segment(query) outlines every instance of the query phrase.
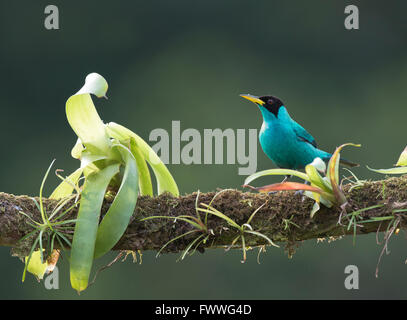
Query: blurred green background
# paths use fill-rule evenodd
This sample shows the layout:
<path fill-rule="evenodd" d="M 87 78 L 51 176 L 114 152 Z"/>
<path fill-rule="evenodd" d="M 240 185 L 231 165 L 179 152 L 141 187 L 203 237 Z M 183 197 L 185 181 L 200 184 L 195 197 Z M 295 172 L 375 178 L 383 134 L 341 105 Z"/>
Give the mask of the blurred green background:
<path fill-rule="evenodd" d="M 134 130 L 147 140 L 151 129 L 160 128 L 171 130 L 171 120 L 181 120 L 181 129 L 196 128 L 202 133 L 204 128 L 260 128 L 262 116 L 255 106 L 240 98 L 238 93 L 272 94 L 282 98 L 293 117 L 313 134 L 322 148 L 328 151 L 345 142 L 362 143 L 362 149 L 350 148 L 344 151 L 345 157 L 363 164 L 354 171 L 360 178 L 379 179 L 384 178 L 367 170 L 365 165 L 376 168 L 392 167 L 406 143 L 405 131 L 407 90 L 407 29 L 405 21 L 406 1 L 358 1 L 193 1 L 52 1 L 60 10 L 60 30 L 49 31 L 44 28 L 44 9 L 48 2 L 1 0 L 0 5 L 0 151 L 0 191 L 16 194 L 37 195 L 42 177 L 51 160 L 57 158 L 57 167 L 69 172 L 79 164 L 70 157 L 70 150 L 76 139 L 65 118 L 65 100 L 82 86 L 85 76 L 92 71 L 102 74 L 109 82 L 108 101 L 96 99 L 95 103 L 103 120 L 118 122 Z M 282 249 L 269 248 L 257 264 L 257 250 L 249 251 L 248 262 L 241 264 L 241 251 L 208 250 L 204 255 L 198 253 L 182 262 L 176 262 L 178 255 L 164 255 L 156 260 L 154 252 L 144 252 L 142 264 L 118 263 L 100 274 L 95 284 L 83 293 L 80 298 L 97 299 L 259 299 L 407 298 L 405 234 L 401 233 L 390 240 L 391 254 L 383 257 L 378 280 L 374 275 L 381 248 L 373 235 L 358 237 L 354 247 L 350 236 L 329 244 L 310 241 L 304 242 L 291 260 Z M 23 263 L 9 255 L 9 248 L 0 247 L 0 299 L 29 298 L 78 299 L 78 295 L 70 288 L 67 258 L 60 262 L 60 290 L 47 290 L 31 276 L 22 284 Z M 214 190 L 218 188 L 239 188 L 245 177 L 237 175 L 238 165 L 181 165 L 169 165 L 182 193 Z M 360 30 L 347 31 L 344 27 L 344 7 L 349 4 L 358 5 L 360 12 Z M 358 265 L 360 273 L 360 290 L 347 291 L 344 287 L 344 268 L 350 264 Z M 258 146 L 258 170 L 270 168 L 271 163 Z M 97 262 L 99 267 L 113 259 L 113 253 Z M 57 185 L 57 178 L 48 179 L 48 191 Z"/>

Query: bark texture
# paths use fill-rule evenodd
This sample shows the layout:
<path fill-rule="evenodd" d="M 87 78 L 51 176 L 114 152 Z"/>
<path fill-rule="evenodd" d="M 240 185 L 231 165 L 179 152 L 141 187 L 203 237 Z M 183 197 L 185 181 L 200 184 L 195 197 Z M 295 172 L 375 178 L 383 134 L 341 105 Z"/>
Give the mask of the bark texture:
<path fill-rule="evenodd" d="M 255 210 L 262 206 L 250 223 L 253 230 L 262 233 L 277 243 L 284 242 L 290 256 L 299 242 L 310 239 L 341 236 L 354 233 L 353 225 L 348 231 L 349 216 L 342 217 L 342 224 L 338 224 L 338 219 L 341 212 L 340 208 L 326 208 L 321 205 L 321 209 L 311 220 L 310 213 L 314 201 L 290 192 L 280 192 L 270 195 L 234 190 L 220 192 L 211 205 L 240 225 L 244 224 Z M 125 233 L 113 250 L 158 250 L 170 240 L 188 231 L 197 230 L 190 224 L 181 220 L 165 219 L 153 219 L 140 222 L 141 218 L 156 216 L 167 216 L 176 217 L 180 215 L 196 216 L 196 205 L 197 193 L 176 197 L 166 194 L 155 197 L 139 197 L 135 212 Z M 402 209 L 407 209 L 407 176 L 378 181 L 366 182 L 360 188 L 354 188 L 350 185 L 345 185 L 343 189 L 348 200 L 345 212 L 349 213 L 376 205 L 381 205 L 373 209 L 361 212 L 358 216 L 358 222 L 374 218 L 393 216 L 394 220 L 376 221 L 360 224 L 356 228 L 356 234 L 364 234 L 386 230 L 390 221 L 397 221 L 397 228 L 406 229 L 406 223 Z M 0 192 L 0 245 L 13 247 L 14 255 L 25 256 L 33 243 L 31 237 L 22 242 L 18 240 L 34 229 L 27 223 L 29 218 L 18 212 L 22 211 L 37 221 L 41 221 L 40 214 L 30 196 L 17 196 Z M 225 220 L 208 214 L 207 229 L 208 241 L 199 245 L 198 250 L 202 252 L 205 248 L 228 247 L 241 232 L 228 224 Z M 163 252 L 180 252 L 203 232 L 197 231 L 170 243 Z M 251 247 L 268 244 L 264 238 L 251 234 L 245 234 L 246 245 Z M 199 193 L 198 204 L 211 202 L 217 192 Z M 43 199 L 47 212 L 51 212 L 56 204 L 55 200 Z M 102 209 L 101 218 L 111 205 L 112 197 L 106 196 Z M 76 207 L 63 219 L 72 219 L 76 218 L 78 208 Z M 205 220 L 205 215 L 201 213 L 201 219 Z M 235 245 L 239 246 L 241 242 L 237 241 Z M 68 239 L 72 235 L 67 233 Z"/>

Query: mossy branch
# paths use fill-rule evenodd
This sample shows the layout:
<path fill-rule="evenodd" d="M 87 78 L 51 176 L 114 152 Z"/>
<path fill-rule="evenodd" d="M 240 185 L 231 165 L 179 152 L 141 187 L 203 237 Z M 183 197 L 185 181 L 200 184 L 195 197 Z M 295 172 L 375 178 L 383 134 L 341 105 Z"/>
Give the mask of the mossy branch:
<path fill-rule="evenodd" d="M 350 184 L 342 186 L 348 201 L 346 208 L 347 214 L 374 206 L 375 208 L 358 213 L 356 229 L 349 228 L 349 216 L 342 215 L 342 225 L 337 222 L 342 211 L 339 207 L 330 209 L 323 207 L 312 220 L 309 214 L 313 204 L 313 200 L 288 192 L 280 192 L 270 195 L 230 190 L 219 193 L 213 202 L 212 206 L 242 226 L 257 208 L 261 207 L 250 223 L 253 230 L 261 233 L 273 241 L 286 243 L 290 255 L 297 242 L 304 240 L 340 236 L 350 234 L 364 234 L 386 230 L 390 221 L 398 220 L 398 228 L 406 229 L 406 221 L 404 217 L 403 209 L 407 209 L 407 176 L 377 181 L 365 182 L 361 187 L 353 188 Z M 136 210 L 124 235 L 113 250 L 160 250 L 168 241 L 189 231 L 193 231 L 195 227 L 185 221 L 160 218 L 138 221 L 142 218 L 154 216 L 167 216 L 176 217 L 182 215 L 197 216 L 196 203 L 210 204 L 216 192 L 200 193 L 197 201 L 197 193 L 176 197 L 166 193 L 154 198 L 144 196 L 138 199 Z M 40 221 L 40 213 L 31 198 L 27 196 L 16 196 L 0 192 L 0 246 L 13 246 L 16 255 L 23 256 L 28 252 L 32 244 L 29 238 L 22 242 L 18 241 L 32 230 L 27 215 L 36 221 Z M 207 248 L 228 247 L 239 234 L 238 230 L 228 225 L 226 221 L 209 214 L 206 227 L 208 240 L 199 244 L 198 251 Z M 197 231 L 167 245 L 164 252 L 181 252 L 203 231 Z M 258 246 L 267 244 L 267 239 L 251 234 L 245 234 L 246 246 Z M 56 200 L 44 199 L 44 206 L 49 213 L 56 204 Z M 102 208 L 102 217 L 112 203 L 108 193 Z M 63 219 L 74 219 L 78 213 L 76 207 Z M 372 222 L 360 224 L 359 222 L 373 219 Z M 205 219 L 204 214 L 200 213 L 203 222 Z M 385 216 L 388 220 L 380 221 Z M 23 211 L 26 215 L 18 212 Z"/>

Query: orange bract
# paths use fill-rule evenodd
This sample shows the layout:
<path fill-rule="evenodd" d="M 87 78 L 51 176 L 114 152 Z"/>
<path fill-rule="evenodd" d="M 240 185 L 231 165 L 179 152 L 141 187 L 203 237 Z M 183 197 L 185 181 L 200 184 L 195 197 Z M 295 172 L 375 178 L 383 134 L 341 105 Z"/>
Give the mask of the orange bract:
<path fill-rule="evenodd" d="M 321 194 L 325 193 L 321 189 L 316 187 L 301 183 L 293 182 L 284 182 L 282 183 L 277 183 L 260 187 L 255 187 L 248 185 L 243 185 L 243 187 L 247 187 L 256 191 L 265 193 L 273 191 L 284 191 L 297 190 L 301 190 L 315 192 Z"/>

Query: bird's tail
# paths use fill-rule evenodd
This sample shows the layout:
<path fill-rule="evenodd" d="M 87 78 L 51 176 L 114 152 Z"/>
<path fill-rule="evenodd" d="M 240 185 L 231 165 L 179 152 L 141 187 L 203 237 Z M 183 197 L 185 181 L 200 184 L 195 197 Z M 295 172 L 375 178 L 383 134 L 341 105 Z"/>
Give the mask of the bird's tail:
<path fill-rule="evenodd" d="M 355 163 L 343 158 L 340 158 L 340 164 L 345 165 L 349 167 L 357 167 L 360 165 L 357 163 Z M 327 162 L 325 163 L 328 163 L 332 155 L 330 153 L 328 157 L 324 157 L 323 160 Z"/>
<path fill-rule="evenodd" d="M 344 165 L 348 166 L 349 167 L 357 167 L 360 165 L 357 163 L 355 163 L 345 159 L 341 158 L 340 161 L 341 164 Z"/>

